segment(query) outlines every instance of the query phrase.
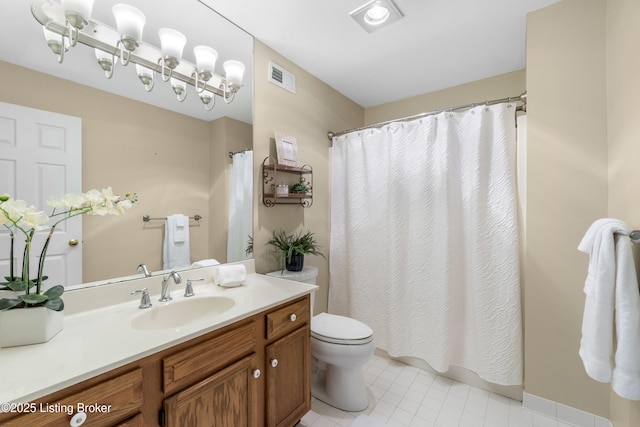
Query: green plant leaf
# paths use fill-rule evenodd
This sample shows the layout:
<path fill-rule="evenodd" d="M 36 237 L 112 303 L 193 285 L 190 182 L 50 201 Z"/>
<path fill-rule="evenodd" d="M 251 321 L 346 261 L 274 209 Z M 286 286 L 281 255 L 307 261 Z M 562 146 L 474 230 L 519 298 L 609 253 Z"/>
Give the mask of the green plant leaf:
<path fill-rule="evenodd" d="M 52 298 L 47 300 L 43 305 L 45 307 L 54 311 L 62 311 L 64 308 L 64 302 L 61 298 L 57 297 L 56 298 Z"/>
<path fill-rule="evenodd" d="M 18 299 L 12 299 L 2 298 L 4 299 L 0 299 L 0 311 L 9 309 L 14 307 L 22 303 L 22 301 Z"/>
<path fill-rule="evenodd" d="M 29 304 L 40 304 L 47 300 L 48 296 L 40 294 L 30 294 L 28 295 L 20 295 L 19 297 L 24 303 Z"/>
<path fill-rule="evenodd" d="M 64 287 L 60 285 L 56 285 L 44 292 L 44 296 L 45 295 L 50 299 L 59 298 L 64 292 Z"/>
<path fill-rule="evenodd" d="M 14 281 L 11 281 L 7 283 L 8 287 L 15 292 L 24 291 L 26 290 L 26 287 L 24 283 L 21 278 L 14 278 Z M 32 288 L 35 284 L 31 281 L 29 281 L 29 288 Z"/>
<path fill-rule="evenodd" d="M 279 230 L 278 232 L 274 231 L 272 237 L 267 243 L 275 248 L 280 258 L 281 269 L 284 270 L 285 260 L 290 260 L 292 255 L 301 254 L 319 255 L 325 258 L 325 257 L 319 250 L 319 246 L 316 241 L 312 232 L 309 231 L 303 235 L 301 230 L 297 235 L 287 235 L 284 230 Z"/>

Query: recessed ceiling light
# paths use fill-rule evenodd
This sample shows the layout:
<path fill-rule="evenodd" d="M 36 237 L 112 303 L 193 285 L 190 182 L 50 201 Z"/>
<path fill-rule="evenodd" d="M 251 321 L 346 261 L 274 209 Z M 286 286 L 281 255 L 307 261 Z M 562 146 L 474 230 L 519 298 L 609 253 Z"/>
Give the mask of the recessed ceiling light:
<path fill-rule="evenodd" d="M 389 18 L 390 14 L 389 10 L 387 8 L 377 4 L 367 10 L 367 11 L 364 15 L 364 19 L 367 24 L 372 25 L 379 25 L 385 22 Z"/>
<path fill-rule="evenodd" d="M 351 12 L 350 15 L 358 24 L 368 32 L 372 32 L 392 23 L 403 17 L 402 13 L 393 2 L 392 0 L 371 0 L 362 6 Z"/>

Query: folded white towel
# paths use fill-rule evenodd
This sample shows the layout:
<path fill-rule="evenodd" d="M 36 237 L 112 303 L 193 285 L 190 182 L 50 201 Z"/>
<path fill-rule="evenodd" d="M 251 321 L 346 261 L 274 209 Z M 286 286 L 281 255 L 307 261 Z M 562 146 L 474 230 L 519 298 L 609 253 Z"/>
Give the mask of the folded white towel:
<path fill-rule="evenodd" d="M 640 296 L 629 235 L 630 229 L 623 221 L 607 218 L 595 221 L 585 235 L 578 247 L 580 251 L 591 254 L 584 289 L 586 295 L 582 329 L 582 335 L 579 353 L 583 361 L 587 375 L 600 382 L 612 382 L 612 388 L 619 396 L 632 400 L 640 400 L 640 321 Z M 615 368 L 612 366 L 613 334 L 616 330 Z"/>
<path fill-rule="evenodd" d="M 189 220 L 187 216 L 180 214 L 176 214 L 168 217 L 167 219 L 168 223 L 173 229 L 173 241 L 177 243 L 181 243 L 185 241 L 188 236 L 188 222 Z"/>
<path fill-rule="evenodd" d="M 191 264 L 190 257 L 190 248 L 188 224 L 188 218 L 181 214 L 173 215 L 167 217 L 165 223 L 165 235 L 163 247 L 163 269 L 171 269 L 181 267 L 187 267 Z M 176 220 L 181 221 L 185 225 L 179 229 L 176 225 Z M 176 234 L 182 234 L 177 238 Z"/>
<path fill-rule="evenodd" d="M 218 267 L 214 269 L 214 283 L 219 286 L 228 287 L 234 287 L 242 285 L 246 280 L 246 267 L 242 264 L 235 265 L 225 265 Z"/>
<path fill-rule="evenodd" d="M 221 263 L 216 260 L 217 259 L 203 259 L 205 260 L 200 260 L 195 262 L 190 266 L 192 267 L 206 267 L 218 265 Z"/>

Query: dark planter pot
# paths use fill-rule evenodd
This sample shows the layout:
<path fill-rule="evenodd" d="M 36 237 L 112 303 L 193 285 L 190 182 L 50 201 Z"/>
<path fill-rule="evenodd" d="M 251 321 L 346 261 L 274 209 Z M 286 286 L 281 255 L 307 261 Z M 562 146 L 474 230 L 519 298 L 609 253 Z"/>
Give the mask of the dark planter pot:
<path fill-rule="evenodd" d="M 294 254 L 296 255 L 292 255 L 290 259 L 286 259 L 285 266 L 287 271 L 301 271 L 303 268 L 304 259 L 304 255 L 302 254 Z"/>

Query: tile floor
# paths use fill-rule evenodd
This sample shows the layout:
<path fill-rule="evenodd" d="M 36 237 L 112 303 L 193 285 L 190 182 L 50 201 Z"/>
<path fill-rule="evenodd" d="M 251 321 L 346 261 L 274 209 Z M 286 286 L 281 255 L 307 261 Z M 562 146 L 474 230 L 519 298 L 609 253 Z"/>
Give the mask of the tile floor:
<path fill-rule="evenodd" d="M 522 408 L 521 402 L 513 400 L 406 365 L 374 354 L 372 359 L 364 368 L 365 381 L 369 390 L 370 404 L 366 410 L 357 413 L 341 411 L 316 399 L 312 399 L 312 410 L 305 415 L 297 427 L 348 427 L 359 414 L 364 413 L 389 427 L 560 427 L 571 427 L 570 425 Z"/>

